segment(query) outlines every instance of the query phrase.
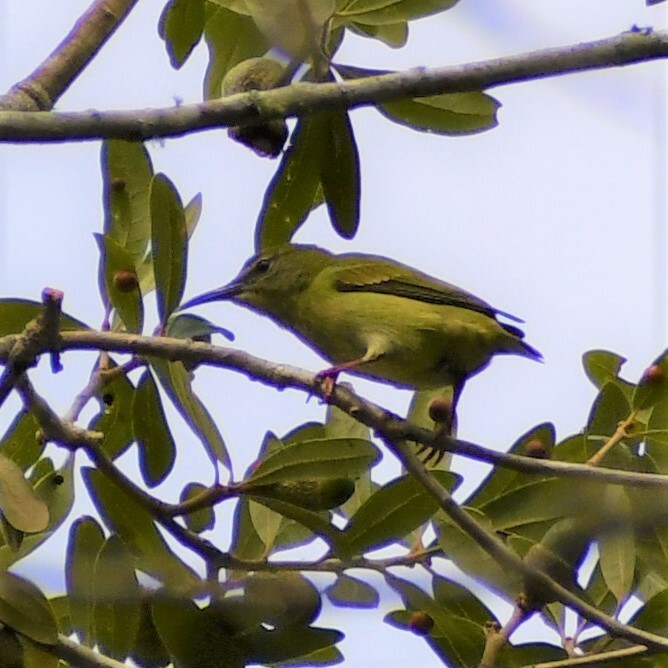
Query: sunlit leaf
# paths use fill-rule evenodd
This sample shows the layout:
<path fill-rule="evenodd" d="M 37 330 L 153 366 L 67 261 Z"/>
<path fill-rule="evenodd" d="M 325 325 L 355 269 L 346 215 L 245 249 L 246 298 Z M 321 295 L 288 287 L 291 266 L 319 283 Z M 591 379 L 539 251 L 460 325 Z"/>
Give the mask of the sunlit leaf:
<path fill-rule="evenodd" d="M 102 168 L 104 209 L 105 213 L 104 234 L 112 239 L 132 257 L 134 269 L 144 256 L 150 239 L 149 191 L 153 171 L 150 157 L 142 143 L 120 140 L 108 140 L 103 143 L 101 156 Z"/>
<path fill-rule="evenodd" d="M 363 608 L 374 608 L 378 607 L 379 601 L 379 595 L 376 589 L 367 583 L 361 580 L 342 573 L 333 584 L 326 589 L 327 596 L 334 605 L 342 607 Z"/>
<path fill-rule="evenodd" d="M 15 462 L 0 453 L 0 510 L 12 526 L 21 531 L 28 533 L 36 533 L 45 529 L 49 521 L 49 512 L 47 506 L 36 493 L 33 488 L 25 478 L 22 470 Z"/>
<path fill-rule="evenodd" d="M 102 296 L 103 303 L 113 305 L 128 331 L 134 333 L 142 333 L 144 313 L 142 296 L 139 287 L 132 255 L 108 235 L 95 234 L 101 256 L 100 264 L 101 277 L 105 292 Z"/>
<path fill-rule="evenodd" d="M 45 444 L 44 439 L 38 439 L 37 435 L 40 428 L 38 423 L 31 413 L 22 409 L 16 416 L 7 429 L 0 443 L 0 453 L 14 462 L 24 471 L 36 461 L 43 451 Z"/>
<path fill-rule="evenodd" d="M 5 336 L 11 334 L 20 334 L 28 323 L 42 314 L 44 309 L 43 304 L 30 300 L 9 298 L 7 299 L 0 299 L 0 336 Z M 61 314 L 59 322 L 59 327 L 60 331 L 75 331 L 89 328 L 84 323 L 66 314 Z"/>

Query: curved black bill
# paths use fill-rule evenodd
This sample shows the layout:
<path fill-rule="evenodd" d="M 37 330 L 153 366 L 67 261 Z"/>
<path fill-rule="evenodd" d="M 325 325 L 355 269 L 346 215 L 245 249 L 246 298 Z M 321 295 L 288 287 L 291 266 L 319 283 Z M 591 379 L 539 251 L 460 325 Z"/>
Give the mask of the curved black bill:
<path fill-rule="evenodd" d="M 202 294 L 191 299 L 179 306 L 178 310 L 181 311 L 196 306 L 216 301 L 220 301 L 230 299 L 237 295 L 241 290 L 240 284 L 236 283 L 232 283 L 227 285 Z"/>

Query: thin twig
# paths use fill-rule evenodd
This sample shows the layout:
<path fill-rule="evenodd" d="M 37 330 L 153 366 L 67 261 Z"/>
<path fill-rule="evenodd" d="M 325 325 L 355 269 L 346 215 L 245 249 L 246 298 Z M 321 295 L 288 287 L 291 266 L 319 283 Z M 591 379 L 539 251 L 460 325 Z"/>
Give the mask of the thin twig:
<path fill-rule="evenodd" d="M 20 112 L 41 111 L 50 110 L 71 84 L 81 73 L 123 21 L 138 0 L 96 0 L 80 18 L 67 36 L 40 66 L 26 78 L 12 87 L 6 95 L 0 97 L 0 108 Z"/>
<path fill-rule="evenodd" d="M 629 435 L 628 431 L 633 425 L 637 416 L 637 411 L 632 411 L 629 417 L 619 423 L 615 431 L 611 436 L 587 462 L 587 465 L 598 467 L 609 451 Z"/>
<path fill-rule="evenodd" d="M 457 92 L 478 91 L 498 86 L 584 71 L 609 68 L 668 57 L 668 31 L 645 32 L 629 31 L 617 36 L 593 42 L 572 45 L 468 64 L 428 69 L 424 68 L 333 83 L 298 83 L 280 88 L 233 95 L 219 100 L 170 108 L 144 110 L 67 113 L 0 113 L 0 141 L 18 142 L 77 141 L 89 139 L 118 138 L 137 141 L 178 136 L 203 130 L 242 125 L 246 123 L 306 115 L 325 110 L 346 109 L 403 99 Z"/>
<path fill-rule="evenodd" d="M 73 641 L 63 634 L 59 634 L 57 643 L 53 645 L 39 645 L 42 649 L 62 659 L 74 668 L 127 668 L 126 664 L 105 656 Z"/>
<path fill-rule="evenodd" d="M 478 668 L 494 668 L 497 664 L 497 660 L 499 653 L 508 642 L 511 635 L 529 616 L 526 611 L 516 604 L 510 619 L 502 628 L 497 628 L 495 624 L 489 626 L 485 628 L 485 644 L 482 658 Z"/>
<path fill-rule="evenodd" d="M 626 659 L 642 655 L 648 653 L 648 647 L 641 645 L 636 645 L 626 648 L 605 652 L 598 654 L 592 654 L 560 660 L 527 665 L 522 668 L 573 668 L 598 666 L 613 663 L 618 663 Z"/>

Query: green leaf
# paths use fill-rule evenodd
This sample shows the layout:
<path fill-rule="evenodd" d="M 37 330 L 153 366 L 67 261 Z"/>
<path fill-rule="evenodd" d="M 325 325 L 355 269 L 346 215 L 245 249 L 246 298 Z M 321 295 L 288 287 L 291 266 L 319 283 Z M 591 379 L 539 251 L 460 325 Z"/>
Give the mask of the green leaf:
<path fill-rule="evenodd" d="M 44 450 L 45 440 L 36 438 L 40 428 L 39 424 L 30 412 L 21 410 L 12 421 L 0 442 L 0 453 L 14 462 L 24 471 L 34 464 Z"/>
<path fill-rule="evenodd" d="M 465 588 L 441 578 L 434 578 L 434 589 L 439 592 L 436 600 L 411 583 L 391 575 L 386 575 L 387 582 L 401 597 L 408 611 L 423 611 L 432 618 L 434 625 L 428 636 L 429 644 L 446 665 L 459 666 L 478 666 L 484 645 L 484 623 L 495 619 L 494 615 Z M 408 615 L 400 617 L 390 617 L 385 620 L 401 628 L 407 628 Z"/>
<path fill-rule="evenodd" d="M 204 99 L 209 100 L 221 97 L 222 82 L 227 72 L 237 64 L 249 58 L 263 55 L 269 47 L 266 40 L 259 31 L 251 17 L 238 14 L 223 7 L 216 7 L 211 1 L 204 33 L 209 52 L 209 63 L 205 74 L 204 91 Z"/>
<path fill-rule="evenodd" d="M 274 452 L 263 459 L 245 481 L 245 487 L 252 491 L 252 485 L 264 485 L 274 482 L 292 480 L 305 480 L 350 477 L 354 477 L 364 472 L 379 460 L 380 454 L 376 446 L 366 440 L 340 438 L 342 439 L 318 439 L 297 443 Z"/>
<path fill-rule="evenodd" d="M 326 113 L 301 117 L 298 121 L 289 146 L 283 155 L 277 170 L 266 190 L 256 227 L 255 248 L 259 251 L 289 242 L 299 228 L 305 221 L 310 211 L 320 203 L 318 196 L 321 179 L 320 175 L 325 147 L 329 144 L 329 126 Z"/>
<path fill-rule="evenodd" d="M 43 312 L 44 308 L 41 303 L 29 300 L 13 299 L 0 299 L 0 336 L 5 336 L 11 334 L 20 334 L 29 322 L 40 316 Z M 59 322 L 59 331 L 74 331 L 88 329 L 88 326 L 82 322 L 66 314 L 61 314 Z"/>
<path fill-rule="evenodd" d="M 629 402 L 623 391 L 613 382 L 608 382 L 603 386 L 592 407 L 587 423 L 587 432 L 591 435 L 603 436 L 607 437 L 612 435 L 615 431 L 619 422 L 629 417 L 631 410 Z"/>
<path fill-rule="evenodd" d="M 106 384 L 95 394 L 100 406 L 100 411 L 90 422 L 89 429 L 103 433 L 104 437 L 102 447 L 106 455 L 113 460 L 124 453 L 133 441 L 132 424 L 132 407 L 134 399 L 135 387 L 125 374 Z M 113 361 L 109 361 L 109 370 L 113 369 L 117 366 Z M 93 371 L 97 371 L 97 364 Z"/>
<path fill-rule="evenodd" d="M 36 533 L 45 529 L 49 521 L 49 512 L 47 506 L 39 497 L 25 478 L 22 470 L 15 462 L 0 453 L 0 509 L 5 517 L 13 527 L 26 533 Z"/>
<path fill-rule="evenodd" d="M 171 337 L 198 340 L 205 340 L 210 341 L 210 338 L 213 333 L 219 333 L 232 342 L 235 338 L 233 333 L 226 329 L 214 324 L 202 317 L 190 314 L 179 314 L 171 317 L 167 324 L 166 335 Z"/>
<path fill-rule="evenodd" d="M 394 24 L 370 25 L 366 25 L 362 23 L 355 22 L 346 24 L 351 31 L 364 37 L 371 38 L 379 40 L 388 46 L 396 49 L 404 47 L 408 40 L 409 30 L 407 22 L 401 22 Z"/>
<path fill-rule="evenodd" d="M 122 660 L 126 658 L 133 646 L 139 626 L 141 611 L 140 591 L 134 568 L 134 559 L 118 536 L 111 536 L 104 544 L 98 553 L 94 568 L 94 593 L 95 597 L 94 612 L 96 640 L 103 654 Z"/>
<path fill-rule="evenodd" d="M 658 372 L 653 376 L 643 376 L 639 383 L 635 388 L 633 395 L 632 402 L 633 408 L 640 411 L 650 408 L 663 401 L 668 401 L 668 352 L 665 352 L 651 364 L 650 370 Z"/>
<path fill-rule="evenodd" d="M 86 516 L 76 520 L 70 528 L 66 559 L 66 569 L 65 573 L 72 627 L 83 644 L 91 647 L 96 644 L 94 618 L 93 614 L 94 606 L 94 573 L 95 561 L 105 541 L 104 532 L 96 520 L 91 517 Z"/>
<path fill-rule="evenodd" d="M 122 538 L 126 546 L 136 556 L 139 569 L 157 578 L 178 590 L 194 585 L 200 578 L 173 553 L 156 527 L 153 519 L 149 512 L 135 501 L 127 492 L 108 479 L 98 470 L 84 467 L 81 472 L 94 504 L 105 524 Z"/>
<path fill-rule="evenodd" d="M 18 637 L 23 649 L 23 654 L 21 668 L 58 668 L 59 664 L 59 660 L 57 656 L 48 651 L 41 645 L 24 636 L 19 635 Z"/>
<path fill-rule="evenodd" d="M 0 569 L 5 569 L 20 559 L 28 555 L 52 535 L 65 520 L 71 509 L 74 497 L 74 489 L 72 472 L 74 460 L 73 456 L 69 456 L 65 464 L 55 472 L 49 459 L 39 460 L 33 469 L 31 477 L 36 494 L 47 506 L 49 513 L 49 522 L 45 530 L 38 533 L 25 535 L 18 551 L 12 551 L 10 547 L 5 545 L 0 548 Z"/>
<path fill-rule="evenodd" d="M 244 635 L 244 641 L 249 645 L 249 662 L 265 664 L 270 662 L 274 665 L 293 666 L 332 665 L 328 663 L 315 663 L 298 661 L 302 658 L 307 658 L 319 650 L 328 648 L 344 639 L 343 633 L 337 630 L 303 626 L 297 630 L 289 628 L 269 630 L 264 629 Z"/>
<path fill-rule="evenodd" d="M 324 130 L 325 135 L 320 170 L 321 183 L 331 221 L 336 232 L 345 239 L 352 239 L 357 232 L 360 212 L 360 164 L 358 151 L 349 115 L 346 111 L 326 113 L 326 126 Z"/>
<path fill-rule="evenodd" d="M 583 354 L 583 366 L 586 374 L 589 379 L 597 388 L 601 389 L 606 383 L 618 380 L 621 368 L 627 359 L 615 353 L 604 350 L 592 350 Z"/>
<path fill-rule="evenodd" d="M 645 441 L 647 451 L 654 461 L 657 467 L 658 472 L 663 473 L 668 473 L 668 401 L 660 401 L 652 410 L 647 426 L 647 434 Z"/>
<path fill-rule="evenodd" d="M 155 597 L 152 606 L 154 623 L 160 637 L 167 648 L 176 666 L 184 668 L 244 668 L 247 662 L 244 655 L 244 646 L 215 622 L 213 618 L 204 611 L 199 609 L 192 601 L 167 597 Z"/>
<path fill-rule="evenodd" d="M 668 589 L 659 593 L 653 597 L 641 608 L 635 614 L 627 623 L 639 628 L 657 634 L 664 635 L 668 634 Z"/>
<path fill-rule="evenodd" d="M 497 125 L 496 114 L 500 104 L 496 99 L 482 92 L 473 91 L 464 93 L 451 93 L 389 102 L 377 105 L 377 110 L 387 118 L 415 130 L 451 136 L 474 133 L 493 128 Z M 354 79 L 391 73 L 387 70 L 373 70 L 341 65 L 337 65 L 336 69 L 345 78 Z"/>
<path fill-rule="evenodd" d="M 194 393 L 191 386 L 190 376 L 181 362 L 170 362 L 155 358 L 150 361 L 152 367 L 156 373 L 163 388 L 174 404 L 180 414 L 203 444 L 212 462 L 220 461 L 227 468 L 231 471 L 231 462 L 225 445 L 217 426 L 205 407 Z"/>
<path fill-rule="evenodd" d="M 103 143 L 101 156 L 102 168 L 104 210 L 105 214 L 104 235 L 112 239 L 132 257 L 135 270 L 146 252 L 150 238 L 149 188 L 153 175 L 153 169 L 149 155 L 141 143 L 121 140 L 108 140 Z"/>
<path fill-rule="evenodd" d="M 377 608 L 379 604 L 379 595 L 376 589 L 362 580 L 343 574 L 336 579 L 336 581 L 325 590 L 328 597 L 335 606 L 365 609 L 372 608 Z"/>
<path fill-rule="evenodd" d="M 143 326 L 144 313 L 142 296 L 138 284 L 132 255 L 108 235 L 94 234 L 101 253 L 100 267 L 101 275 L 100 283 L 105 285 L 102 297 L 104 305 L 111 304 L 115 309 L 128 331 L 132 333 L 141 333 Z M 121 283 L 119 278 L 134 277 L 137 282 L 137 287 L 128 289 Z"/>
<path fill-rule="evenodd" d="M 147 595 L 143 600 L 141 606 L 141 615 L 135 645 L 130 656 L 135 662 L 139 666 L 143 668 L 161 668 L 170 663 L 170 657 L 167 651 L 159 636 L 153 620 L 150 599 Z"/>
<path fill-rule="evenodd" d="M 498 125 L 497 114 L 500 103 L 494 98 L 482 92 L 444 94 L 385 103 L 377 107 L 378 111 L 388 119 L 415 130 L 448 136 L 455 136 L 480 132 L 494 128 Z"/>
<path fill-rule="evenodd" d="M 150 371 L 146 370 L 139 380 L 134 396 L 132 408 L 133 433 L 138 445 L 140 470 L 145 483 L 150 487 L 154 487 L 162 482 L 173 468 L 176 456 L 176 447 L 164 411 L 157 386 Z"/>
<path fill-rule="evenodd" d="M 201 38 L 205 23 L 205 0 L 170 0 L 164 9 L 159 22 L 159 35 L 165 42 L 172 67 L 178 69 L 183 65 Z"/>
<path fill-rule="evenodd" d="M 609 515 L 612 526 L 605 527 L 598 538 L 600 568 L 606 583 L 621 607 L 629 595 L 634 581 L 636 558 L 634 531 L 631 521 L 632 510 L 629 498 L 622 486 L 606 486 L 602 502 L 606 515 Z"/>
<path fill-rule="evenodd" d="M 0 571 L 0 622 L 37 642 L 53 646 L 57 641 L 57 630 L 54 616 L 47 600 L 40 590 L 28 580 L 5 571 Z"/>
<path fill-rule="evenodd" d="M 358 554 L 381 547 L 402 537 L 431 518 L 439 508 L 438 503 L 412 475 L 405 475 L 386 484 L 376 491 L 359 509 L 351 519 L 345 531 L 344 537 L 352 554 Z M 431 474 L 448 490 L 452 490 L 461 479 L 456 474 L 444 471 L 435 471 Z"/>
<path fill-rule="evenodd" d="M 189 529 L 197 533 L 213 529 L 215 524 L 215 514 L 212 507 L 206 507 L 183 516 L 184 522 Z M 199 483 L 188 483 L 181 492 L 180 499 L 180 503 L 191 499 L 198 496 L 209 488 Z"/>
<path fill-rule="evenodd" d="M 394 2 L 383 2 L 379 3 L 357 2 L 353 0 L 345 10 L 337 13 L 350 18 L 354 17 L 354 21 L 370 25 L 395 24 L 404 21 L 408 21 L 436 14 L 451 8 L 457 4 L 458 0 L 401 0 Z"/>
<path fill-rule="evenodd" d="M 163 174 L 157 174 L 152 180 L 150 194 L 151 228 L 152 249 L 160 322 L 165 323 L 182 299 L 187 269 L 187 235 L 183 205 L 175 185 Z"/>
<path fill-rule="evenodd" d="M 252 523 L 257 535 L 269 552 L 277 544 L 277 539 L 285 525 L 284 521 L 278 522 L 277 518 L 288 518 L 300 523 L 334 547 L 335 552 L 346 551 L 342 546 L 344 539 L 342 531 L 330 523 L 326 517 L 321 514 L 281 500 L 258 496 L 249 500 L 249 511 Z M 258 510 L 264 507 L 265 513 L 263 514 Z M 269 510 L 273 515 L 268 515 Z"/>

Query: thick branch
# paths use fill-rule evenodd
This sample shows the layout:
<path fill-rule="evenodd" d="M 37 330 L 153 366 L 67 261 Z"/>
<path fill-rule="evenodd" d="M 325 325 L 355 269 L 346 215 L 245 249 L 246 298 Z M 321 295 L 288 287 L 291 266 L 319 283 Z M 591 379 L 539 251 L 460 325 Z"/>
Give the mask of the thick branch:
<path fill-rule="evenodd" d="M 59 634 L 57 644 L 50 646 L 42 646 L 44 650 L 51 652 L 61 659 L 68 662 L 72 666 L 76 668 L 125 668 L 126 664 L 120 662 L 96 652 L 89 648 L 74 642 L 65 635 Z"/>
<path fill-rule="evenodd" d="M 493 451 L 479 445 L 455 439 L 420 428 L 388 412 L 341 386 L 337 386 L 329 401 L 380 435 L 393 440 L 405 439 L 439 450 L 443 450 L 488 463 L 527 473 L 589 479 L 604 483 L 630 485 L 636 487 L 668 487 L 668 476 L 620 470 L 567 462 L 544 460 Z M 99 350 L 145 356 L 157 356 L 165 359 L 185 361 L 196 364 L 206 364 L 239 372 L 277 388 L 293 388 L 322 396 L 322 389 L 314 374 L 291 366 L 274 364 L 243 352 L 200 342 L 166 337 L 153 337 L 89 330 L 61 332 L 58 351 L 77 350 Z M 0 337 L 0 361 L 4 360 L 18 335 Z"/>
<path fill-rule="evenodd" d="M 0 113 L 0 141 L 23 142 L 66 141 L 107 138 L 142 140 L 175 136 L 208 129 L 238 125 L 248 122 L 283 117 L 299 116 L 327 109 L 351 108 L 394 100 L 445 93 L 481 90 L 497 86 L 583 71 L 638 63 L 668 56 L 668 31 L 630 31 L 614 37 L 598 41 L 542 50 L 514 56 L 456 66 L 413 70 L 336 83 L 300 83 L 268 91 L 254 91 L 211 102 L 166 109 L 135 110 L 120 112 L 45 113 Z"/>
<path fill-rule="evenodd" d="M 11 110 L 15 112 L 42 111 L 50 110 L 75 79 L 85 68 L 115 31 L 138 0 L 96 0 L 77 22 L 71 31 L 61 43 L 39 67 L 25 79 L 14 85 L 8 93 L 0 98 L 0 109 Z"/>

